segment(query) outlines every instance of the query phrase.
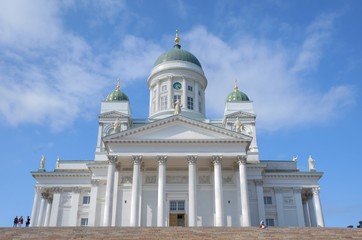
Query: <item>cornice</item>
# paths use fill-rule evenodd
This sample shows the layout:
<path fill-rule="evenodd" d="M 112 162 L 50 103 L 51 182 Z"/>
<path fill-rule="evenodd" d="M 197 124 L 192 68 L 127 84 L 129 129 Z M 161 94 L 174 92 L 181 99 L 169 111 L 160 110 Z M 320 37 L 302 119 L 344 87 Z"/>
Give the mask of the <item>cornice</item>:
<path fill-rule="evenodd" d="M 105 112 L 98 115 L 98 118 L 115 118 L 120 117 L 129 118 L 130 116 L 126 114 L 122 113 L 118 111 L 108 111 L 110 112 Z"/>
<path fill-rule="evenodd" d="M 264 178 L 310 178 L 319 179 L 323 176 L 323 172 L 316 172 L 312 173 L 306 172 L 283 172 L 279 173 L 275 172 L 266 172 L 263 174 Z"/>
<path fill-rule="evenodd" d="M 237 118 L 235 117 L 250 118 L 255 119 L 256 117 L 256 115 L 254 114 L 242 111 L 239 111 L 235 112 L 225 115 L 225 118 Z"/>
<path fill-rule="evenodd" d="M 175 140 L 169 139 L 136 139 L 114 139 L 110 140 L 106 140 L 103 142 L 108 143 L 131 143 L 133 144 L 138 143 L 142 144 L 147 143 L 169 143 L 173 144 L 188 143 L 206 143 L 204 144 L 213 143 L 223 144 L 238 143 L 243 143 L 248 142 L 250 141 L 239 139 L 241 140 L 235 139 L 185 139 L 179 139 Z"/>
<path fill-rule="evenodd" d="M 56 171 L 58 172 L 31 172 L 31 173 L 34 178 L 43 177 L 91 177 L 91 175 L 90 171 L 86 172 L 62 172 Z"/>

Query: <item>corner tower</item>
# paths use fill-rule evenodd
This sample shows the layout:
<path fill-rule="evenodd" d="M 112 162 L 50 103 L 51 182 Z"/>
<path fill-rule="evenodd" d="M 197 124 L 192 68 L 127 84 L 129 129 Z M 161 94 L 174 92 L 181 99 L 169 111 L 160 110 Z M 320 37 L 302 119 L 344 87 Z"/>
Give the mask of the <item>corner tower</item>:
<path fill-rule="evenodd" d="M 181 49 L 180 40 L 176 29 L 175 44 L 173 48 L 159 56 L 155 62 L 148 80 L 148 85 L 150 92 L 150 97 L 149 120 L 151 121 L 168 117 L 174 114 L 174 105 L 177 100 L 181 101 L 182 106 L 180 114 L 190 118 L 203 120 L 205 117 L 205 90 L 207 86 L 207 80 L 205 76 L 201 65 L 199 61 L 194 55 L 187 51 Z"/>

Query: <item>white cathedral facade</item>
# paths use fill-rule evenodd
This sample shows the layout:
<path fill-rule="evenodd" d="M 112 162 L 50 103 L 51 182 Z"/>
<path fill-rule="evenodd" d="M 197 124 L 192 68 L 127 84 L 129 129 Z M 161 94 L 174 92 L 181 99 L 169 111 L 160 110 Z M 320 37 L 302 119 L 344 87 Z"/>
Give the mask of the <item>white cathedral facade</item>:
<path fill-rule="evenodd" d="M 207 119 L 205 115 L 205 93 L 208 82 L 200 63 L 194 55 L 181 49 L 177 33 L 174 47 L 160 56 L 156 61 L 148 79 L 150 94 L 149 117 L 145 119 L 137 119 L 132 116 L 128 97 L 121 91 L 118 83 L 116 90 L 110 93 L 102 104 L 99 119 L 98 136 L 94 160 L 57 160 L 55 170 L 46 171 L 43 157 L 38 170 L 31 172 L 35 180 L 35 195 L 32 209 L 31 226 L 126 226 L 145 227 L 156 226 L 160 227 L 175 226 L 258 226 L 262 219 L 268 226 L 290 226 L 307 227 L 324 226 L 323 216 L 319 194 L 319 180 L 324 173 L 315 171 L 311 157 L 309 171 L 303 172 L 298 169 L 296 159 L 288 161 L 260 160 L 256 136 L 256 116 L 253 110 L 253 104 L 245 93 L 240 92 L 236 83 L 233 91 L 226 98 L 223 119 Z"/>

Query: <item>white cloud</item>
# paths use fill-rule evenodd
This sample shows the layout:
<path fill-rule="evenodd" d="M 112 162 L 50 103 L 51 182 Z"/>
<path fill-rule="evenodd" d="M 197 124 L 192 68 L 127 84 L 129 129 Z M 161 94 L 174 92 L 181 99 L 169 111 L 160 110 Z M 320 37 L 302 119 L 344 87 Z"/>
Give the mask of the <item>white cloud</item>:
<path fill-rule="evenodd" d="M 184 37 L 190 46 L 189 50 L 199 57 L 209 81 L 207 92 L 207 108 L 209 115 L 221 117 L 226 97 L 233 89 L 233 83 L 236 78 L 239 83 L 239 90 L 244 91 L 254 103 L 256 113 L 258 117 L 258 127 L 265 130 L 273 130 L 290 127 L 302 124 L 315 123 L 327 121 L 330 117 L 335 116 L 335 111 L 353 102 L 355 97 L 352 87 L 347 85 L 333 86 L 327 92 L 321 92 L 312 88 L 299 72 L 313 69 L 317 65 L 322 53 L 318 46 L 323 45 L 324 36 L 328 34 L 325 29 L 322 33 L 315 33 L 311 27 L 302 47 L 299 56 L 308 52 L 310 61 L 302 60 L 293 65 L 293 52 L 276 43 L 259 40 L 251 37 L 245 37 L 231 44 L 210 33 L 203 27 L 196 27 Z M 321 26 L 320 21 L 311 25 Z M 320 31 L 319 26 L 315 31 Z M 298 66 L 298 72 L 294 69 Z"/>

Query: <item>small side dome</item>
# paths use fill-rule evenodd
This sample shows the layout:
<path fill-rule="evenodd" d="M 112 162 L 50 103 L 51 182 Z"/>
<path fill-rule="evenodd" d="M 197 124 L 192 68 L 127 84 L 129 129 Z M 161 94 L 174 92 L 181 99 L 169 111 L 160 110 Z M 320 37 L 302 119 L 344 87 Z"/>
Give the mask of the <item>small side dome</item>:
<path fill-rule="evenodd" d="M 178 34 L 178 30 L 176 30 L 175 44 L 173 49 L 170 50 L 164 53 L 158 57 L 154 64 L 154 67 L 164 62 L 173 61 L 184 61 L 189 62 L 195 64 L 201 68 L 203 68 L 202 67 L 198 59 L 191 53 L 187 51 L 181 49 L 181 45 L 179 45 L 180 38 L 179 38 Z"/>
<path fill-rule="evenodd" d="M 237 81 L 235 81 L 234 91 L 228 95 L 228 96 L 226 100 L 228 102 L 233 102 L 246 101 L 250 101 L 247 95 L 244 93 L 238 90 Z"/>
<path fill-rule="evenodd" d="M 116 90 L 108 94 L 108 95 L 106 98 L 107 103 L 109 101 L 129 101 L 128 97 L 127 96 L 127 95 L 120 91 L 120 82 L 118 79 L 118 83 L 116 89 Z"/>

